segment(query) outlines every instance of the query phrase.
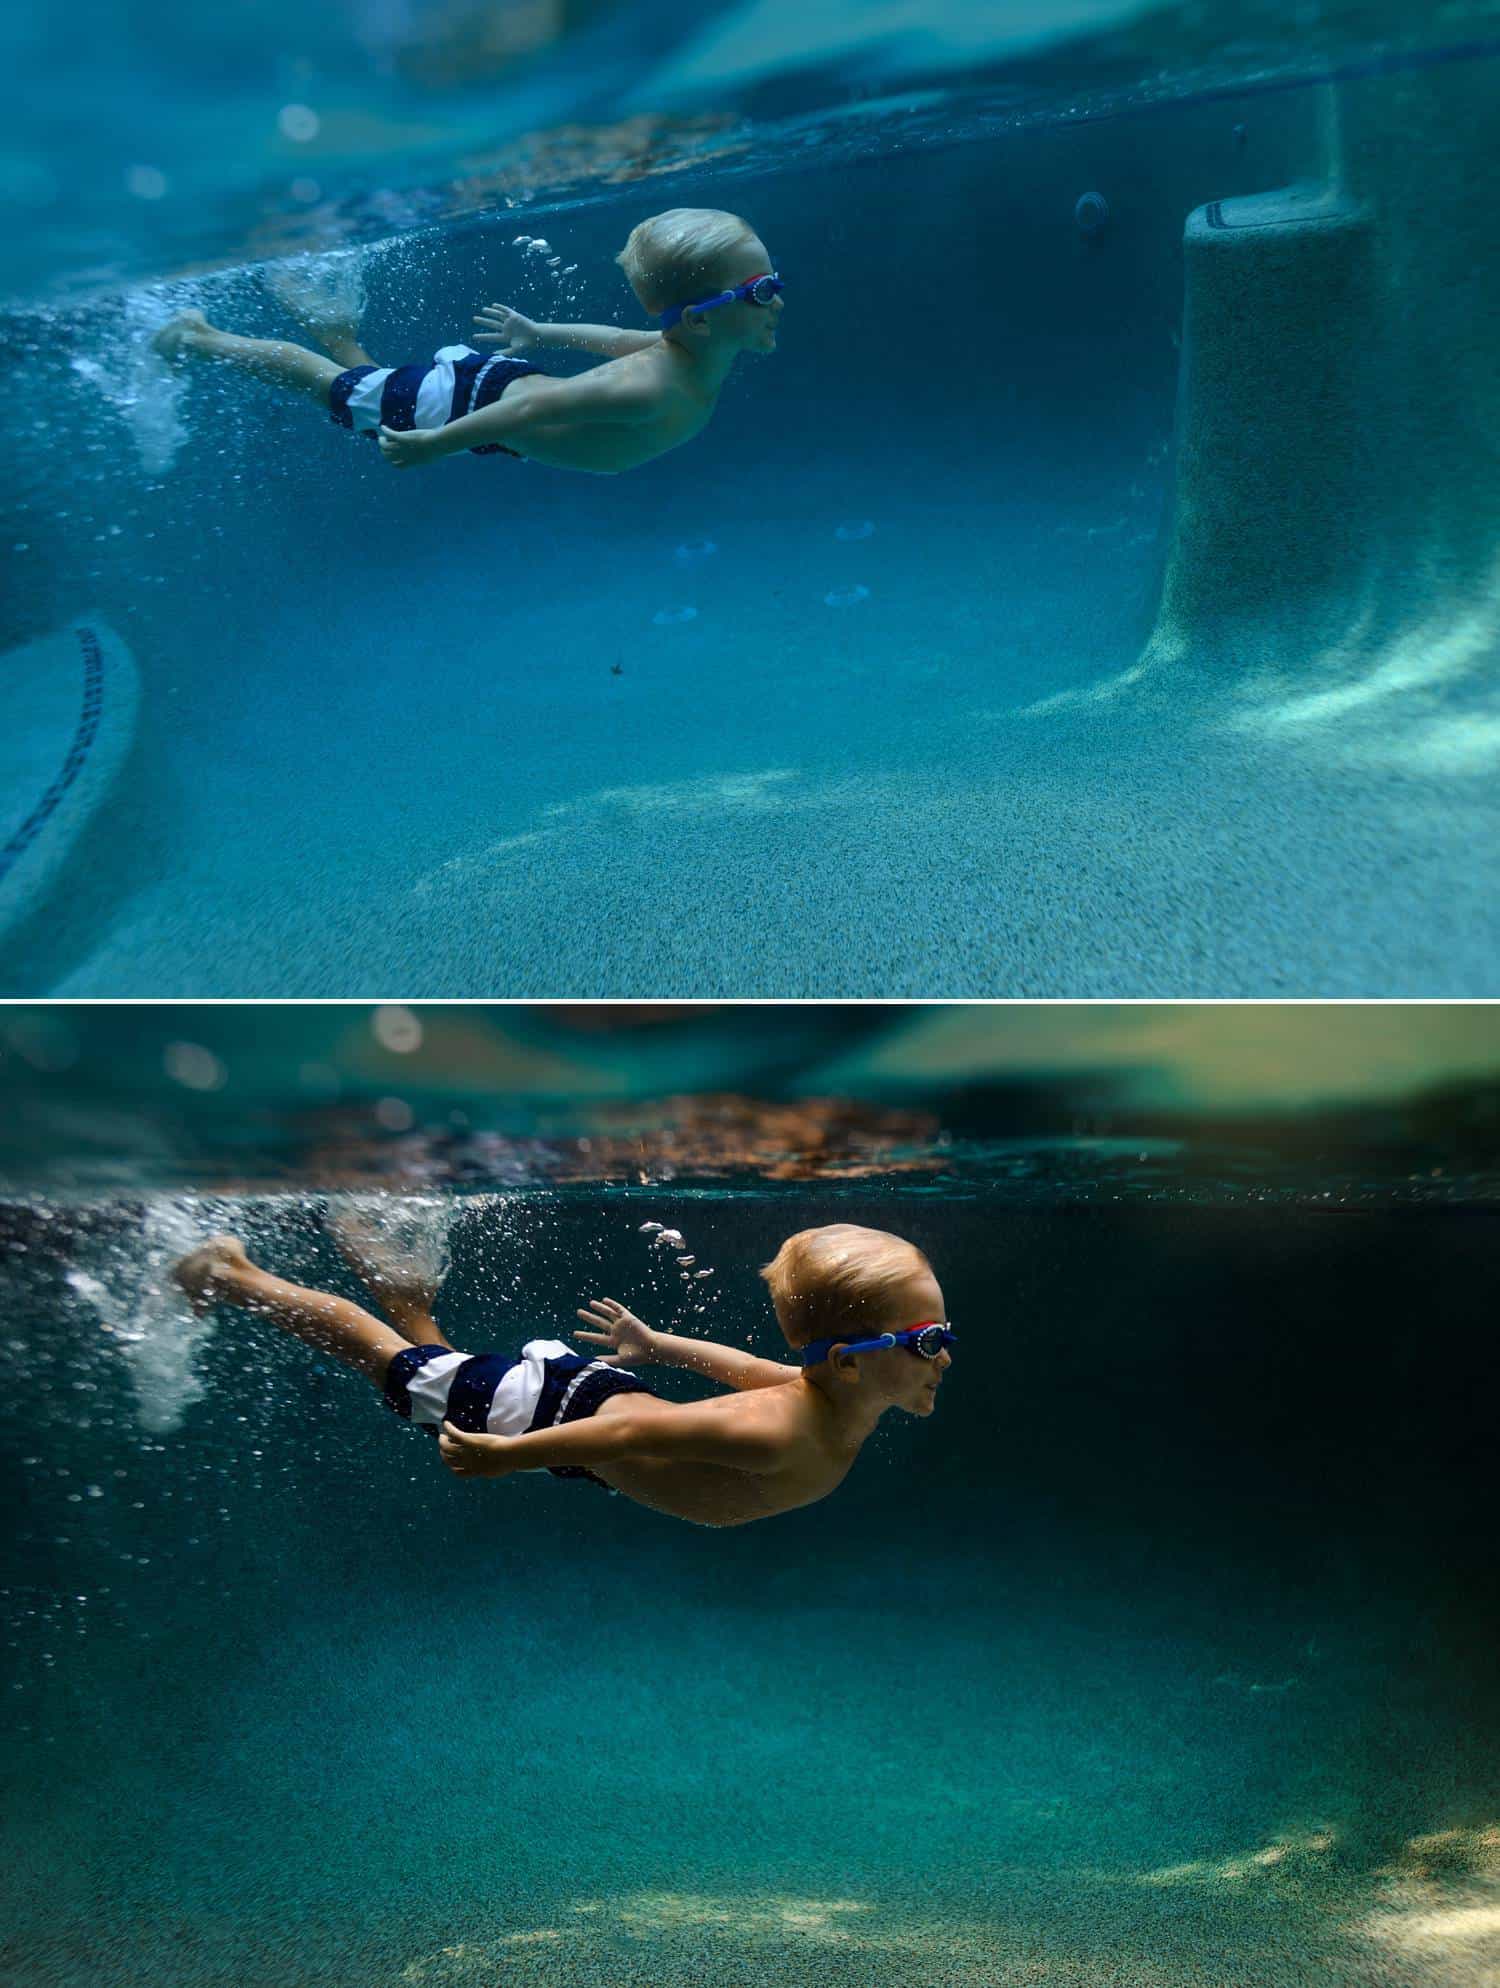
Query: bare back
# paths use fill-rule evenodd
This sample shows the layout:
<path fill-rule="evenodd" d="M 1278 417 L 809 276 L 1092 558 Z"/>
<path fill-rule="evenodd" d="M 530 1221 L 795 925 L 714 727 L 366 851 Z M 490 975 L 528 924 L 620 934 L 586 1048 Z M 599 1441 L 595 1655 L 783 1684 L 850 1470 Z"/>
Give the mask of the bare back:
<path fill-rule="evenodd" d="M 576 416 L 553 424 L 540 421 L 507 445 L 528 459 L 553 467 L 610 474 L 632 469 L 694 438 L 712 417 L 717 400 L 689 390 L 658 348 L 617 358 L 589 370 L 588 377 L 615 375 L 647 388 L 653 406 L 645 419 L 626 424 L 580 421 Z M 505 403 L 543 402 L 553 382 L 545 376 L 535 374 L 516 380 L 506 391 Z"/>
<path fill-rule="evenodd" d="M 591 1465 L 593 1472 L 621 1493 L 646 1506 L 700 1524 L 721 1528 L 749 1523 L 819 1501 L 839 1486 L 858 1452 L 836 1448 L 829 1438 L 826 1407 L 812 1384 L 800 1379 L 785 1384 L 722 1397 L 697 1406 L 755 1427 L 770 1439 L 774 1461 L 766 1470 L 747 1471 L 718 1464 L 659 1459 L 646 1454 Z M 601 1403 L 596 1420 L 612 1413 L 629 1415 L 640 1397 L 621 1393 Z"/>

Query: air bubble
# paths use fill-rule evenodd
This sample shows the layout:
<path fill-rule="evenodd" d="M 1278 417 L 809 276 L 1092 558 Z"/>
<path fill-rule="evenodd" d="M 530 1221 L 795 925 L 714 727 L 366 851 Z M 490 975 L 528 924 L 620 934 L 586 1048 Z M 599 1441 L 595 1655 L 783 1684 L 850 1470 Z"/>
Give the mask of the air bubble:
<path fill-rule="evenodd" d="M 680 543 L 675 550 L 675 557 L 681 564 L 696 564 L 714 555 L 718 549 L 716 543 L 710 539 Z"/>
<path fill-rule="evenodd" d="M 683 606 L 676 608 L 666 608 L 658 610 L 652 617 L 654 625 L 662 626 L 681 625 L 689 622 L 698 617 L 698 609 L 694 606 Z"/>
<path fill-rule="evenodd" d="M 147 165 L 138 165 L 130 167 L 125 175 L 127 190 L 137 198 L 153 202 L 163 198 L 168 190 L 168 180 L 159 168 Z"/>
<path fill-rule="evenodd" d="M 660 1222 L 649 1221 L 640 1225 L 637 1233 L 646 1234 L 658 1234 L 663 1226 Z"/>
<path fill-rule="evenodd" d="M 422 1023 L 411 1009 L 402 1005 L 390 1004 L 376 1008 L 369 1025 L 381 1046 L 393 1053 L 408 1054 L 420 1048 L 423 1038 Z"/>
<path fill-rule="evenodd" d="M 861 583 L 848 588 L 832 590 L 824 596 L 825 604 L 835 608 L 853 605 L 870 597 L 870 589 Z"/>
<path fill-rule="evenodd" d="M 300 104 L 288 104 L 279 111 L 277 122 L 283 136 L 295 143 L 309 143 L 318 136 L 321 126 L 321 121 L 317 113 L 308 106 Z"/>
<path fill-rule="evenodd" d="M 873 522 L 868 520 L 841 522 L 836 528 L 834 534 L 836 539 L 845 542 L 854 542 L 867 539 L 873 535 L 876 528 Z"/>
<path fill-rule="evenodd" d="M 214 1091 L 223 1089 L 228 1080 L 227 1068 L 214 1052 L 202 1045 L 184 1041 L 169 1043 L 163 1053 L 163 1066 L 167 1075 L 174 1081 L 189 1089 L 200 1091 Z"/>

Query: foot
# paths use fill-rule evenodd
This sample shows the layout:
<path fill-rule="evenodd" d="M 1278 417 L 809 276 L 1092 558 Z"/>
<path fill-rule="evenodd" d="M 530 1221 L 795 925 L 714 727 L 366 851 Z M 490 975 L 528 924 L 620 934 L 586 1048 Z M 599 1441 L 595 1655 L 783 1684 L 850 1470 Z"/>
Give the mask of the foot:
<path fill-rule="evenodd" d="M 376 1223 L 354 1210 L 345 1209 L 329 1215 L 328 1228 L 341 1255 L 403 1336 L 414 1339 L 407 1322 L 418 1318 L 426 1325 L 439 1285 L 402 1254 L 385 1237 Z"/>
<path fill-rule="evenodd" d="M 179 360 L 199 347 L 204 333 L 212 334 L 214 329 L 200 310 L 188 309 L 177 314 L 155 334 L 151 342 L 154 350 L 168 360 Z"/>
<path fill-rule="evenodd" d="M 253 1267 L 240 1240 L 232 1235 L 221 1234 L 212 1236 L 173 1266 L 172 1275 L 190 1299 L 195 1312 L 205 1312 L 229 1293 L 226 1288 L 234 1273 L 252 1271 Z"/>

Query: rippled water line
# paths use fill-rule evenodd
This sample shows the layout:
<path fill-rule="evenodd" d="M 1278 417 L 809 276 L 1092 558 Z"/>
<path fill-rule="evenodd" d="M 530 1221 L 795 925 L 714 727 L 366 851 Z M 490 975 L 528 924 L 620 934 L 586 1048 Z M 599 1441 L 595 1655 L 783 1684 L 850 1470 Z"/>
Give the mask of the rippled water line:
<path fill-rule="evenodd" d="M 1379 50 L 1310 68 L 1290 67 L 1286 73 L 1212 77 L 1197 71 L 1162 84 L 1136 82 L 1105 90 L 1099 100 L 1067 104 L 986 100 L 986 90 L 916 91 L 781 118 L 747 119 L 733 133 L 734 154 L 700 152 L 650 174 L 650 184 L 667 195 L 685 182 L 787 175 L 857 165 L 916 151 L 938 153 L 1005 136 L 1066 129 L 1221 102 L 1365 82 L 1454 64 L 1487 62 L 1500 56 L 1500 36 L 1474 38 L 1433 49 Z M 270 247 L 262 254 L 196 255 L 194 275 L 227 274 L 283 257 L 422 242 L 425 238 L 638 199 L 644 179 L 602 185 L 579 181 L 513 187 L 485 214 L 466 207 L 431 214 L 395 232 L 377 222 L 366 231 L 355 218 L 332 233 Z M 116 278 L 69 294 L 70 304 L 183 279 L 184 272 L 167 269 Z M 413 182 L 398 197 L 417 202 L 430 198 L 444 182 Z M 46 303 L 43 297 L 0 299 L 0 313 Z M 284 218 L 305 223 L 306 213 L 288 209 Z M 701 143 L 722 146 L 726 133 Z M 903 107 L 896 117 L 887 106 L 895 100 Z M 618 172 L 619 161 L 599 170 Z M 275 220 L 269 211 L 257 225 Z"/>

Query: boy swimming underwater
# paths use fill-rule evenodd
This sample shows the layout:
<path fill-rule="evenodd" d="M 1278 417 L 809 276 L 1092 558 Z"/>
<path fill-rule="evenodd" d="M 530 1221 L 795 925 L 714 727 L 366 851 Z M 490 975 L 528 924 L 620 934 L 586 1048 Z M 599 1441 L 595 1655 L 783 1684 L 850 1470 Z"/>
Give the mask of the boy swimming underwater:
<path fill-rule="evenodd" d="M 575 1335 L 611 1349 L 589 1360 L 557 1340 L 530 1340 L 515 1359 L 499 1354 L 464 1355 L 452 1347 L 430 1315 L 434 1290 L 385 1257 L 371 1233 L 345 1223 L 336 1231 L 345 1257 L 393 1323 L 388 1325 L 346 1299 L 296 1286 L 253 1266 L 236 1237 L 214 1236 L 176 1265 L 174 1275 L 198 1308 L 230 1303 L 266 1318 L 369 1377 L 396 1413 L 438 1432 L 441 1459 L 461 1478 L 501 1477 L 520 1470 L 587 1478 L 653 1509 L 713 1528 L 741 1525 L 813 1503 L 836 1489 L 884 1412 L 929 1415 L 952 1355 L 942 1293 L 922 1252 L 889 1233 L 839 1223 L 794 1234 L 762 1272 L 796 1364 L 779 1364 L 727 1346 L 656 1332 L 612 1298 L 596 1299 L 577 1314 L 589 1329 Z M 687 1367 L 737 1392 L 733 1396 L 679 1404 L 657 1397 L 626 1368 L 647 1363 Z"/>
<path fill-rule="evenodd" d="M 338 424 L 377 436 L 383 456 L 397 468 L 420 466 L 461 451 L 512 454 L 554 467 L 611 475 L 633 468 L 695 437 L 711 418 L 724 383 L 739 354 L 774 352 L 782 286 L 764 246 L 745 220 L 718 210 L 674 209 L 638 224 L 617 260 L 657 330 L 635 331 L 606 326 L 537 324 L 504 305 L 489 305 L 474 320 L 486 328 L 475 337 L 500 349 L 488 359 L 465 345 L 443 347 L 428 365 L 381 368 L 362 350 L 354 323 L 300 320 L 333 357 L 285 341 L 244 338 L 216 329 L 197 310 L 180 313 L 152 341 L 163 357 L 214 359 L 314 398 Z M 517 354 L 548 344 L 600 353 L 606 362 L 571 378 L 550 378 Z"/>

